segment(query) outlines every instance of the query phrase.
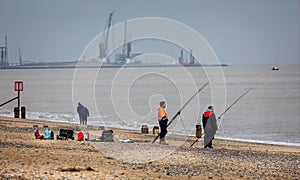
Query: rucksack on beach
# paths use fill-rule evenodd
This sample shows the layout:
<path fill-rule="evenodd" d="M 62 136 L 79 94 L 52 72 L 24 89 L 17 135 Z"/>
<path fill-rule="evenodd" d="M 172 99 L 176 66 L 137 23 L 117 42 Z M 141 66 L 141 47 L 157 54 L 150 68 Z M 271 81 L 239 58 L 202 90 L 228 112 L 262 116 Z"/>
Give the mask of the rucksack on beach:
<path fill-rule="evenodd" d="M 101 138 L 102 142 L 114 142 L 114 138 L 113 131 L 111 130 L 104 130 L 102 133 L 102 134 Z"/>

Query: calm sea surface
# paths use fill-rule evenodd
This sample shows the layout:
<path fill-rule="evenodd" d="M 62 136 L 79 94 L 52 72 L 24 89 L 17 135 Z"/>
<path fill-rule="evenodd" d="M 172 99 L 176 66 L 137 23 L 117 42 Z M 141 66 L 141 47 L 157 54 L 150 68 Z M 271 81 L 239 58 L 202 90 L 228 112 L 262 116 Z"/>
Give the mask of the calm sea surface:
<path fill-rule="evenodd" d="M 211 104 L 215 106 L 217 115 L 222 113 L 224 109 L 237 99 L 247 88 L 254 87 L 254 89 L 236 104 L 218 121 L 219 129 L 217 134 L 219 138 L 244 140 L 278 144 L 283 144 L 300 146 L 300 66 L 282 66 L 279 71 L 273 71 L 267 66 L 233 67 L 223 67 L 224 76 L 220 77 L 213 73 L 206 75 L 205 70 L 221 71 L 215 67 L 192 67 L 188 68 L 178 67 L 120 68 L 106 68 L 98 69 L 94 68 L 78 69 L 46 69 L 0 70 L 0 103 L 4 102 L 17 95 L 13 90 L 13 84 L 15 80 L 24 80 L 24 90 L 21 94 L 22 106 L 26 106 L 28 118 L 78 123 L 78 116 L 76 112 L 76 105 L 79 100 L 89 108 L 91 116 L 88 123 L 92 124 L 135 129 L 140 129 L 142 124 L 146 124 L 151 127 L 157 124 L 156 111 L 160 100 L 167 100 L 167 111 L 171 118 L 188 99 L 209 79 L 214 81 L 218 79 L 219 81 L 213 85 L 208 86 L 182 111 L 181 115 L 169 128 L 169 133 L 194 134 L 195 126 L 204 110 Z M 13 102 L 0 108 L 0 116 L 13 116 L 12 112 L 17 103 Z"/>

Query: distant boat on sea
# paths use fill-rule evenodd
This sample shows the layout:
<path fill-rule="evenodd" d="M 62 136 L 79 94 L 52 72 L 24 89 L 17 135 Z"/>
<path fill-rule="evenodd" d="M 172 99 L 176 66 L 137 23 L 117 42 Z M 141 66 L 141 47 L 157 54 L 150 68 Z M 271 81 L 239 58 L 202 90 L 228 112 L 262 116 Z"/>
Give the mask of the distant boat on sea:
<path fill-rule="evenodd" d="M 275 71 L 279 70 L 279 67 L 275 66 L 274 67 L 273 65 L 272 70 Z"/>

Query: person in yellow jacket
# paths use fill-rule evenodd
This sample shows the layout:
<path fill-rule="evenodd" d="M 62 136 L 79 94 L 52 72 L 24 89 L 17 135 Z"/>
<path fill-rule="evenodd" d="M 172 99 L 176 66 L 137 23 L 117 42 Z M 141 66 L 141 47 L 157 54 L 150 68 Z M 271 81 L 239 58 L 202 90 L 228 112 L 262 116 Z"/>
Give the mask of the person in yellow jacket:
<path fill-rule="evenodd" d="M 158 119 L 160 127 L 160 144 L 167 145 L 169 144 L 165 141 L 165 137 L 168 131 L 167 130 L 168 119 L 168 115 L 165 110 L 166 106 L 166 102 L 165 101 L 161 101 L 160 103 L 160 107 L 158 109 Z"/>

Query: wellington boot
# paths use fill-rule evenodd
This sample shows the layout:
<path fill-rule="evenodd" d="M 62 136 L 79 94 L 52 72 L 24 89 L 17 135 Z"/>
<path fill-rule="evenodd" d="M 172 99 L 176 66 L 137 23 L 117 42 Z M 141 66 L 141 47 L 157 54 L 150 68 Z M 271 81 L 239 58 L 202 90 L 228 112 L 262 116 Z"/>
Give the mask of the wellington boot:
<path fill-rule="evenodd" d="M 159 143 L 162 145 L 170 145 L 165 141 Z"/>

